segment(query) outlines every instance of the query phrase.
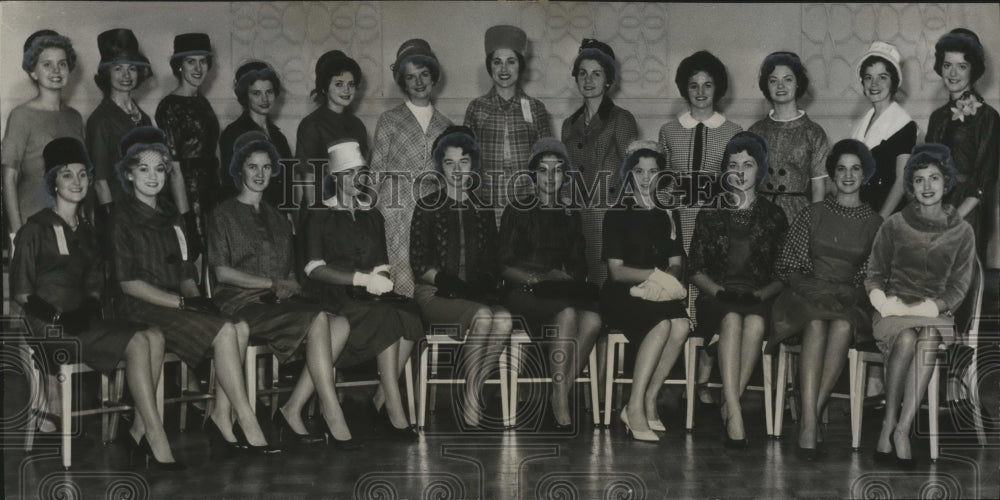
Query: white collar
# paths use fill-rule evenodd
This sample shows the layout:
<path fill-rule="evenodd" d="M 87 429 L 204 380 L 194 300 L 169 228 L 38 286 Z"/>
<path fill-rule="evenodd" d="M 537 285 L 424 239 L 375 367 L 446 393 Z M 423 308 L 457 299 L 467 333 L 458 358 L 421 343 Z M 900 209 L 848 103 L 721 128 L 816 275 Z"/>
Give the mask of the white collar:
<path fill-rule="evenodd" d="M 712 129 L 717 128 L 723 124 L 726 120 L 724 116 L 717 112 L 713 112 L 712 116 L 705 120 L 700 122 L 691 115 L 690 111 L 686 111 L 686 112 L 678 116 L 678 120 L 684 128 L 689 129 L 696 127 L 698 123 L 702 123 L 707 127 Z"/>
<path fill-rule="evenodd" d="M 775 114 L 773 109 L 769 111 L 769 118 L 774 121 L 779 122 L 789 122 L 797 120 L 805 116 L 805 110 L 798 110 L 796 116 L 788 119 L 779 119 L 775 118 Z"/>
<path fill-rule="evenodd" d="M 326 199 L 322 200 L 322 204 L 327 207 L 337 209 L 348 209 L 349 207 L 340 203 L 337 194 Z M 364 210 L 371 208 L 371 204 L 369 203 L 359 202 L 356 208 Z"/>
<path fill-rule="evenodd" d="M 909 114 L 894 100 L 885 111 L 868 127 L 874 113 L 874 108 L 870 108 L 857 124 L 852 132 L 851 137 L 865 143 L 870 149 L 875 147 L 885 140 L 889 139 L 894 134 L 913 120 Z"/>

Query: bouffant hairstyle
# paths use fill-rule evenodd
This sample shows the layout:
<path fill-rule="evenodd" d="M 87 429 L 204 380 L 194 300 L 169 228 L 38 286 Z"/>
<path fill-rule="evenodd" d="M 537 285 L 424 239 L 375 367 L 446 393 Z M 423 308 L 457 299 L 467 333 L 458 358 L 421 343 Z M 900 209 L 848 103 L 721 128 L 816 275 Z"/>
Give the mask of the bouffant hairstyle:
<path fill-rule="evenodd" d="M 715 56 L 709 52 L 704 50 L 695 53 L 682 60 L 675 75 L 675 83 L 680 94 L 685 100 L 689 100 L 687 89 L 688 83 L 691 77 L 698 72 L 703 71 L 712 77 L 715 87 L 714 102 L 718 103 L 726 94 L 728 89 L 728 78 L 725 65 Z"/>
<path fill-rule="evenodd" d="M 62 49 L 65 53 L 69 71 L 72 72 L 75 68 L 77 60 L 77 56 L 69 38 L 63 36 L 52 30 L 40 30 L 29 36 L 24 45 L 23 50 L 22 69 L 29 74 L 35 70 L 41 52 L 48 48 L 55 48 Z"/>
<path fill-rule="evenodd" d="M 259 81 L 265 80 L 271 82 L 276 97 L 280 96 L 281 92 L 281 82 L 276 72 L 268 64 L 261 61 L 251 61 L 240 66 L 235 73 L 234 86 L 234 92 L 239 103 L 245 108 L 248 106 L 249 87 Z"/>
<path fill-rule="evenodd" d="M 768 88 L 768 81 L 775 68 L 780 65 L 786 66 L 791 69 L 796 79 L 796 91 L 795 96 L 796 100 L 800 99 L 807 91 L 809 84 L 809 79 L 805 68 L 798 55 L 791 52 L 776 52 L 765 57 L 760 69 L 758 84 L 761 91 L 767 100 L 771 102 L 771 98 Z"/>
<path fill-rule="evenodd" d="M 957 28 L 939 38 L 935 46 L 935 54 L 934 71 L 940 76 L 942 72 L 942 66 L 946 52 L 957 52 L 962 53 L 965 59 L 971 66 L 971 83 L 975 83 L 985 72 L 985 60 L 984 49 L 977 35 L 970 30 L 963 28 Z"/>
<path fill-rule="evenodd" d="M 826 171 L 832 179 L 838 163 L 843 155 L 850 154 L 857 156 L 861 162 L 863 176 L 863 180 L 862 184 L 866 184 L 873 177 L 876 172 L 876 163 L 868 147 L 863 143 L 854 139 L 843 139 L 834 144 L 826 159 L 825 163 Z"/>
<path fill-rule="evenodd" d="M 427 55 L 417 54 L 406 57 L 393 69 L 394 79 L 398 87 L 407 95 L 405 67 L 407 63 L 413 63 L 417 69 L 427 68 L 430 72 L 433 85 L 437 84 L 441 75 L 441 70 L 438 60 Z"/>
<path fill-rule="evenodd" d="M 913 178 L 916 171 L 932 166 L 937 166 L 946 179 L 945 184 L 945 194 L 951 191 L 957 183 L 958 172 L 949 148 L 943 144 L 933 143 L 924 143 L 914 147 L 904 169 L 904 188 L 909 196 L 914 197 Z"/>
<path fill-rule="evenodd" d="M 769 165 L 767 145 L 765 140 L 760 136 L 747 130 L 736 134 L 727 144 L 724 151 L 721 167 L 721 172 L 726 172 L 728 168 L 728 163 L 731 156 L 743 152 L 747 153 L 757 162 L 756 183 L 757 187 L 768 177 Z"/>
<path fill-rule="evenodd" d="M 129 65 L 130 63 L 125 62 L 102 65 L 99 66 L 97 72 L 94 77 L 94 81 L 105 97 L 109 96 L 112 90 L 111 79 L 111 69 L 118 64 Z M 137 70 L 137 76 L 135 88 L 139 88 L 143 83 L 152 76 L 152 71 L 150 67 L 142 65 L 133 65 Z"/>
<path fill-rule="evenodd" d="M 321 106 L 327 102 L 328 96 L 327 94 L 329 86 L 333 78 L 346 72 L 351 73 L 357 87 L 361 87 L 362 77 L 362 72 L 360 66 L 355 60 L 338 50 L 332 50 L 320 56 L 317 61 L 315 70 L 316 76 L 315 83 L 315 87 L 310 93 L 315 103 Z"/>
<path fill-rule="evenodd" d="M 470 127 L 452 125 L 445 129 L 438 137 L 433 144 L 432 155 L 435 167 L 438 172 L 443 172 L 442 162 L 446 151 L 449 147 L 456 147 L 461 149 L 464 154 L 469 154 L 472 162 L 472 171 L 479 171 L 481 163 L 481 149 L 474 133 Z"/>

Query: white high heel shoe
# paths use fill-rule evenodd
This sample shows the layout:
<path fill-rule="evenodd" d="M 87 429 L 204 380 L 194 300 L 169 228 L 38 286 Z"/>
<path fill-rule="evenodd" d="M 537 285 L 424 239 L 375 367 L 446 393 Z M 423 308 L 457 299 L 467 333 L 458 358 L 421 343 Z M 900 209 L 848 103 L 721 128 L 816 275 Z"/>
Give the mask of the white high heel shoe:
<path fill-rule="evenodd" d="M 640 431 L 633 431 L 630 426 L 627 411 L 627 404 L 620 414 L 620 419 L 625 425 L 628 431 L 635 440 L 645 442 L 658 442 L 659 438 L 652 430 Z"/>

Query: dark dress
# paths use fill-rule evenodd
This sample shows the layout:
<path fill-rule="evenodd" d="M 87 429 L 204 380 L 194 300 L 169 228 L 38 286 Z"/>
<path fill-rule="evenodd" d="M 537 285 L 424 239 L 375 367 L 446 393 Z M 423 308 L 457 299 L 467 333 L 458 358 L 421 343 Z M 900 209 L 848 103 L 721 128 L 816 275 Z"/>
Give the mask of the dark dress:
<path fill-rule="evenodd" d="M 768 350 L 776 353 L 781 341 L 798 336 L 806 325 L 812 320 L 845 320 L 851 324 L 855 338 L 870 338 L 871 326 L 871 308 L 863 286 L 868 258 L 873 240 L 883 219 L 864 203 L 857 207 L 843 207 L 830 197 L 821 202 L 811 205 L 799 213 L 789 229 L 784 247 L 776 265 L 776 275 L 789 285 L 776 300 L 772 311 L 773 329 Z"/>
<path fill-rule="evenodd" d="M 298 126 L 296 140 L 296 156 L 300 161 L 300 168 L 307 160 L 321 160 L 325 164 L 328 160 L 327 148 L 333 143 L 339 140 L 353 139 L 358 141 L 363 155 L 367 159 L 370 154 L 367 129 L 361 120 L 352 114 L 348 113 L 337 113 L 323 105 L 304 117 Z"/>
<path fill-rule="evenodd" d="M 106 180 L 114 201 L 123 199 L 124 192 L 115 169 L 115 165 L 120 158 L 119 149 L 119 142 L 126 133 L 136 127 L 153 125 L 150 117 L 137 105 L 140 116 L 139 122 L 134 121 L 129 114 L 124 111 L 107 96 L 100 103 L 87 120 L 86 125 L 86 147 L 94 168 L 94 180 Z"/>
<path fill-rule="evenodd" d="M 415 280 L 414 298 L 420 307 L 424 322 L 432 331 L 445 332 L 456 337 L 465 337 L 478 311 L 488 305 L 481 302 L 464 298 L 449 298 L 436 296 L 437 287 L 423 282 L 420 277 L 430 269 L 434 268 L 467 281 L 472 281 L 485 274 L 498 277 L 497 252 L 497 240 L 494 211 L 474 204 L 468 198 L 463 202 L 458 202 L 448 197 L 443 189 L 426 196 L 418 201 L 411 220 L 410 243 L 410 262 Z"/>
<path fill-rule="evenodd" d="M 201 94 L 189 97 L 169 94 L 161 100 L 155 113 L 156 125 L 166 133 L 168 146 L 175 161 L 179 162 L 185 181 L 188 199 L 196 213 L 206 215 L 222 198 L 219 165 L 216 153 L 220 129 L 219 122 L 209 101 Z M 229 180 L 228 170 L 225 176 Z"/>
<path fill-rule="evenodd" d="M 986 263 L 986 246 L 990 238 L 995 236 L 1000 222 L 993 219 L 986 207 L 995 207 L 999 200 L 995 198 L 1000 160 L 1000 114 L 984 101 L 973 116 L 965 116 L 962 121 L 954 117 L 952 109 L 956 104 L 953 100 L 948 103 L 932 112 L 929 120 L 926 141 L 944 144 L 950 148 L 959 174 L 958 184 L 943 198 L 945 202 L 958 208 L 967 197 L 975 197 L 980 189 L 984 194 L 978 206 L 965 217 L 975 231 L 977 254 Z M 982 102 L 983 98 L 974 92 L 971 96 Z"/>
<path fill-rule="evenodd" d="M 667 270 L 670 257 L 684 257 L 679 215 L 677 211 L 649 210 L 638 208 L 627 201 L 625 205 L 616 206 L 607 212 L 604 219 L 603 236 L 603 260 L 621 259 L 625 266 L 644 269 L 656 268 Z M 622 330 L 631 343 L 639 343 L 651 329 L 664 320 L 687 317 L 684 299 L 663 302 L 649 301 L 629 295 L 632 284 L 607 279 L 600 293 L 600 308 L 604 320 L 609 328 Z"/>
<path fill-rule="evenodd" d="M 116 204 L 112 233 L 114 248 L 114 274 L 118 282 L 140 280 L 171 293 L 179 293 L 181 283 L 187 279 L 196 279 L 198 273 L 190 259 L 189 243 L 182 220 L 172 205 L 162 197 L 156 210 L 131 196 Z M 207 357 L 216 336 L 230 318 L 219 315 L 206 314 L 156 305 L 123 293 L 114 300 L 117 317 L 144 322 L 159 327 L 163 332 L 167 350 L 176 353 L 188 366 L 194 366 Z"/>
<path fill-rule="evenodd" d="M 231 198 L 220 205 L 211 215 L 209 225 L 210 244 L 208 251 L 208 262 L 211 267 L 225 266 L 254 275 L 274 279 L 294 279 L 291 224 L 276 208 L 264 202 L 259 203 L 259 211 L 235 198 Z M 302 343 L 313 321 L 322 310 L 318 305 L 314 305 L 290 298 L 279 304 L 265 303 L 261 299 L 270 293 L 270 289 L 252 289 L 221 283 L 215 287 L 213 297 L 225 313 L 238 317 L 248 323 L 252 337 L 266 341 L 282 364 L 291 359 Z"/>
<path fill-rule="evenodd" d="M 76 309 L 86 297 L 102 291 L 104 281 L 103 262 L 97 248 L 97 241 L 93 228 L 83 220 L 75 231 L 49 207 L 30 217 L 17 233 L 10 275 L 11 295 L 16 296 L 23 294 L 36 295 L 63 312 Z M 124 357 L 125 350 L 135 333 L 148 327 L 144 323 L 125 321 L 107 321 L 92 317 L 88 329 L 71 337 L 80 343 L 80 360 L 74 356 L 56 361 L 63 362 L 83 362 L 102 373 L 111 373 Z M 35 336 L 46 336 L 47 322 L 26 313 L 26 318 Z"/>
<path fill-rule="evenodd" d="M 335 285 L 309 278 L 305 290 L 313 297 L 334 306 L 339 314 L 347 318 L 351 327 L 349 339 L 338 361 L 338 366 L 345 367 L 356 365 L 373 358 L 400 338 L 416 341 L 424 337 L 418 306 L 411 300 L 377 300 L 352 298 L 348 292 L 350 285 Z M 308 262 L 321 261 L 331 268 L 346 272 L 371 272 L 376 266 L 388 264 L 383 216 L 375 209 L 355 209 L 353 213 L 347 210 L 332 208 L 320 211 L 310 211 L 306 224 L 306 258 Z"/>
<path fill-rule="evenodd" d="M 504 211 L 500 229 L 499 260 L 501 265 L 542 273 L 555 269 L 564 271 L 576 281 L 581 282 L 587 279 L 587 264 L 581 214 L 577 211 L 536 206 L 528 211 L 509 206 Z M 513 314 L 523 316 L 533 337 L 542 338 L 544 325 L 552 324 L 556 315 L 567 308 L 574 308 L 578 310 L 598 311 L 596 301 L 581 298 L 542 296 L 533 291 L 514 287 L 509 294 L 506 301 Z"/>
<path fill-rule="evenodd" d="M 776 279 L 774 272 L 774 264 L 781 251 L 788 224 L 782 209 L 766 199 L 758 197 L 749 208 L 738 210 L 719 209 L 699 211 L 692 240 L 688 271 L 689 278 L 700 272 L 727 290 L 733 292 L 752 292 L 764 287 Z M 773 299 L 750 305 L 737 304 L 702 293 L 697 300 L 698 319 L 695 334 L 708 339 L 717 333 L 724 316 L 732 311 L 743 316 L 753 314 L 769 319 Z"/>
<path fill-rule="evenodd" d="M 242 115 L 226 127 L 220 135 L 219 143 L 221 162 L 221 174 L 223 178 L 221 188 L 226 198 L 234 196 L 239 192 L 239 188 L 234 184 L 229 173 L 229 168 L 233 153 L 233 146 L 237 138 L 243 134 L 252 131 L 260 131 L 265 132 L 269 140 L 276 150 L 280 159 L 292 159 L 292 153 L 286 138 L 278 127 L 268 118 L 267 123 L 267 131 L 262 131 L 245 110 Z M 284 172 L 273 178 L 264 193 L 264 200 L 273 206 L 280 206 L 284 200 L 284 177 Z M 280 166 L 274 164 L 273 169 L 277 170 Z"/>

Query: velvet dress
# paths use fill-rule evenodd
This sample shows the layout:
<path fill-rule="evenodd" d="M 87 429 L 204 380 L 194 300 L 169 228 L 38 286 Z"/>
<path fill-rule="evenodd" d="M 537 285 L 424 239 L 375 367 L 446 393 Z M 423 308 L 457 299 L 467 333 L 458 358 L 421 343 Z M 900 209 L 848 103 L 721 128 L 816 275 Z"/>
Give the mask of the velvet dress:
<path fill-rule="evenodd" d="M 166 133 L 168 146 L 174 160 L 179 162 L 185 182 L 188 199 L 196 213 L 205 216 L 222 200 L 221 180 L 218 158 L 216 154 L 221 126 L 211 105 L 203 95 L 185 96 L 169 94 L 160 101 L 155 113 L 156 125 Z M 225 171 L 227 182 L 229 178 L 227 164 Z"/>

